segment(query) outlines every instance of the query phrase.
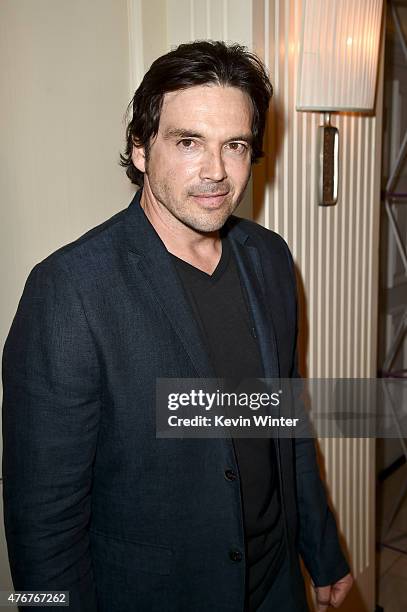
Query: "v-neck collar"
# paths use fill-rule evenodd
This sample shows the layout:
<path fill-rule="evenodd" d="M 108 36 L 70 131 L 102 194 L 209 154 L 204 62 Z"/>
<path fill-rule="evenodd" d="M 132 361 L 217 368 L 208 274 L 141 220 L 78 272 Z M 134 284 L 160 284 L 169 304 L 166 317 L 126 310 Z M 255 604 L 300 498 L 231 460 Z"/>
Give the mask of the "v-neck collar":
<path fill-rule="evenodd" d="M 215 269 L 212 274 L 209 274 L 173 254 L 169 254 L 174 258 L 176 265 L 180 266 L 196 278 L 198 278 L 205 282 L 205 281 L 213 283 L 217 282 L 223 275 L 226 269 L 230 259 L 230 247 L 226 239 L 222 237 L 222 250 L 220 259 Z"/>

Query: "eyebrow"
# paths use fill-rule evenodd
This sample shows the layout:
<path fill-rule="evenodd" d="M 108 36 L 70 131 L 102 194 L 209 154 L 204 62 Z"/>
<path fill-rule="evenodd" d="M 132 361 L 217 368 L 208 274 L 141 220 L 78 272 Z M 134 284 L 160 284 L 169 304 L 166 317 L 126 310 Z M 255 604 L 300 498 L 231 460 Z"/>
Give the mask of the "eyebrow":
<path fill-rule="evenodd" d="M 172 128 L 169 128 L 164 132 L 163 136 L 165 139 L 174 138 L 184 138 L 188 137 L 203 138 L 203 135 L 197 132 L 192 131 L 192 130 Z"/>
<path fill-rule="evenodd" d="M 164 132 L 163 137 L 164 139 L 177 138 L 198 138 L 205 139 L 205 137 L 201 134 L 192 130 L 184 129 L 173 128 L 169 128 Z M 250 132 L 250 134 L 242 134 L 238 135 L 228 138 L 226 142 L 239 141 L 244 141 L 250 144 L 253 142 L 253 136 Z"/>

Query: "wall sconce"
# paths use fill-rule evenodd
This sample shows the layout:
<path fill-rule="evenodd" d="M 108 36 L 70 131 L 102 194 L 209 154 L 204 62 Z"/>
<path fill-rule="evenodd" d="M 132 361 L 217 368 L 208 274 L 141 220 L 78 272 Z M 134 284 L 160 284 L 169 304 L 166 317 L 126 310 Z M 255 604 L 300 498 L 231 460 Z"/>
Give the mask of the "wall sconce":
<path fill-rule="evenodd" d="M 303 0 L 302 33 L 298 69 L 298 86 L 296 107 L 297 111 L 311 111 L 324 113 L 324 125 L 319 127 L 319 139 L 317 173 L 318 204 L 325 206 L 334 205 L 338 199 L 339 167 L 339 136 L 337 128 L 331 125 L 330 120 L 332 111 L 359 112 L 371 111 L 374 107 L 383 0 Z"/>

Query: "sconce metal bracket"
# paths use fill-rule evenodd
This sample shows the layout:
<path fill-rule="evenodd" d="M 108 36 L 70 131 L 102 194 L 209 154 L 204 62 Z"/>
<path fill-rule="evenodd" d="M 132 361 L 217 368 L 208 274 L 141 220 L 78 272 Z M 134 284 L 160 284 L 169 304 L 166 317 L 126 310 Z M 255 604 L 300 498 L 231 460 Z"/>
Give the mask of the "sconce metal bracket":
<path fill-rule="evenodd" d="M 331 125 L 330 120 L 330 113 L 324 113 L 324 125 L 320 126 L 318 135 L 319 157 L 319 164 L 317 164 L 318 200 L 319 205 L 324 206 L 331 206 L 336 204 L 338 200 L 339 155 L 339 133 L 337 128 Z"/>

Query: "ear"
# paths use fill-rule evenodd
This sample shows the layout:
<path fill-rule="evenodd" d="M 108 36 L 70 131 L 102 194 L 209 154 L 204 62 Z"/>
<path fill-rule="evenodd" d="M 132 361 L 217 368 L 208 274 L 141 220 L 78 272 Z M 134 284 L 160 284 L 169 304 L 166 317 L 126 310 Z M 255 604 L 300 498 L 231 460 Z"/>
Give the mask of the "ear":
<path fill-rule="evenodd" d="M 134 166 L 143 173 L 145 173 L 145 150 L 143 146 L 137 146 L 133 143 L 132 157 L 131 155 Z"/>

